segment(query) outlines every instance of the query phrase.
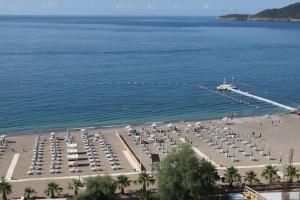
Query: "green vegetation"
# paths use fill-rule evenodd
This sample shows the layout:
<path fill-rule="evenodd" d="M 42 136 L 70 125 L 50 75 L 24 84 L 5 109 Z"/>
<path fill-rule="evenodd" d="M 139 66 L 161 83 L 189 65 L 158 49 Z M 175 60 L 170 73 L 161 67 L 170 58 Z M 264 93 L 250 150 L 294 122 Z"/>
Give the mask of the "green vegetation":
<path fill-rule="evenodd" d="M 297 168 L 292 165 L 287 165 L 284 170 L 284 175 L 288 180 L 288 182 L 292 183 L 295 178 L 299 178 L 299 174 Z"/>
<path fill-rule="evenodd" d="M 280 179 L 280 178 L 277 173 L 278 171 L 279 170 L 275 167 L 271 165 L 267 165 L 269 166 L 266 166 L 261 175 L 263 177 L 267 180 L 268 180 L 269 184 L 271 184 L 276 181 Z"/>
<path fill-rule="evenodd" d="M 283 21 L 300 20 L 300 3 L 296 3 L 279 9 L 269 9 L 265 10 L 253 15 L 247 14 L 232 14 L 221 16 L 220 15 L 219 19 L 236 20 L 258 20 Z"/>
<path fill-rule="evenodd" d="M 219 178 L 217 172 L 216 168 L 210 163 L 204 160 L 199 161 L 191 147 L 185 144 L 182 149 L 177 153 L 174 151 L 161 161 L 157 177 L 157 182 L 158 194 L 161 200 L 172 200 L 176 199 L 180 200 L 191 199 L 189 200 L 197 199 L 208 194 L 213 191 L 215 184 L 216 180 Z"/>
<path fill-rule="evenodd" d="M 207 199 L 209 195 L 214 194 L 216 186 L 216 181 L 220 179 L 216 168 L 209 162 L 205 160 L 199 160 L 192 149 L 189 145 L 183 145 L 179 152 L 173 151 L 162 160 L 159 164 L 157 176 L 157 189 L 148 190 L 149 184 L 154 184 L 155 180 L 152 175 L 144 171 L 140 172 L 134 183 L 140 185 L 140 189 L 138 193 L 134 192 L 132 198 L 139 197 L 140 200 L 191 200 L 196 200 Z M 69 184 L 69 189 L 74 191 L 74 196 L 76 200 L 112 200 L 117 199 L 116 189 L 119 188 L 122 195 L 125 195 L 125 188 L 129 186 L 132 181 L 126 175 L 119 175 L 115 180 L 108 176 L 100 176 L 87 178 L 85 183 L 77 179 L 72 179 Z M 226 169 L 224 173 L 225 181 L 229 184 L 230 192 L 235 182 L 240 184 L 241 178 L 238 169 L 232 166 Z M 278 174 L 278 170 L 275 166 L 269 165 L 263 169 L 261 176 L 268 181 L 267 187 L 276 181 L 280 180 Z M 292 165 L 286 165 L 284 169 L 284 176 L 290 184 L 296 179 L 300 178 L 299 170 Z M 55 195 L 59 196 L 62 189 L 56 182 L 49 182 L 45 191 L 46 195 L 51 198 L 55 198 Z M 2 178 L 0 185 L 0 192 L 2 196 L 1 200 L 8 200 L 7 195 L 12 192 L 11 185 Z M 259 182 L 257 174 L 252 170 L 246 172 L 244 182 L 249 185 L 254 184 Z M 29 186 L 24 189 L 24 197 L 29 200 L 35 192 L 36 193 L 34 189 Z M 86 186 L 85 190 L 79 193 L 80 189 Z M 221 187 L 224 191 L 228 191 L 226 187 Z M 123 196 L 118 196 L 122 198 Z"/>
<path fill-rule="evenodd" d="M 24 197 L 27 199 L 31 199 L 32 195 L 36 193 L 36 192 L 33 188 L 29 186 L 30 187 L 26 187 L 24 190 Z"/>
<path fill-rule="evenodd" d="M 0 192 L 2 195 L 2 200 L 7 200 L 7 194 L 11 193 L 12 192 L 12 188 L 10 184 L 11 183 L 6 182 L 3 177 L 0 183 Z"/>
<path fill-rule="evenodd" d="M 85 191 L 79 194 L 76 199 L 79 200 L 100 200 L 98 199 L 105 200 L 110 200 L 115 199 L 115 193 L 117 186 L 116 181 L 115 181 L 109 176 L 96 176 L 98 177 L 93 177 L 87 178 Z"/>
<path fill-rule="evenodd" d="M 260 182 L 259 181 L 256 177 L 257 177 L 257 174 L 253 171 L 252 170 L 247 172 L 246 171 L 245 181 L 244 179 L 245 183 L 251 184 L 249 185 L 256 183 Z"/>
<path fill-rule="evenodd" d="M 143 170 L 140 174 L 139 172 L 138 179 L 134 181 L 136 182 L 134 183 L 141 185 L 141 190 L 143 191 L 147 191 L 147 187 L 151 184 L 153 184 L 155 180 L 151 177 L 151 175 L 144 171 Z"/>
<path fill-rule="evenodd" d="M 72 179 L 72 180 L 69 184 L 68 188 L 69 190 L 73 190 L 74 192 L 74 196 L 77 196 L 79 191 L 79 189 L 84 187 L 84 185 L 81 180 L 77 179 Z"/>
<path fill-rule="evenodd" d="M 292 4 L 283 8 L 277 9 L 271 9 L 265 10 L 256 14 L 250 17 L 255 18 L 266 18 L 283 19 L 300 19 L 300 3 L 294 3 L 296 4 Z"/>
<path fill-rule="evenodd" d="M 236 168 L 232 166 L 233 167 L 230 167 L 226 169 L 224 174 L 226 182 L 229 183 L 229 187 L 232 187 L 235 182 L 239 182 L 241 181 L 241 177 Z"/>
<path fill-rule="evenodd" d="M 117 183 L 118 187 L 120 190 L 122 195 L 126 194 L 125 193 L 125 188 L 129 186 L 130 186 L 131 182 L 127 176 L 121 175 L 117 177 Z"/>
<path fill-rule="evenodd" d="M 54 182 L 49 182 L 47 186 L 47 190 L 46 188 L 45 193 L 48 197 L 53 198 L 55 198 L 55 194 L 59 194 L 57 195 L 61 194 L 59 193 L 62 192 L 63 189 L 59 186 L 60 185 Z"/>
<path fill-rule="evenodd" d="M 219 19 L 235 20 L 242 21 L 246 20 L 251 16 L 248 14 L 227 14 L 229 15 L 220 16 Z"/>

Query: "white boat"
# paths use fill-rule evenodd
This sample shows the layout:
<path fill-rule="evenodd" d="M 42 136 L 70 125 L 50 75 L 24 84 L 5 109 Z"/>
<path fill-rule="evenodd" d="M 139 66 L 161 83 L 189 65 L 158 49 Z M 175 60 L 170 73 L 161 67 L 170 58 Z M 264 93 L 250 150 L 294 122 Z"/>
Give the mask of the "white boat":
<path fill-rule="evenodd" d="M 224 91 L 226 91 L 232 89 L 236 89 L 236 85 L 235 87 L 234 84 L 232 84 L 226 83 L 225 77 L 224 80 L 223 84 L 222 84 L 218 86 L 217 85 L 217 90 Z"/>

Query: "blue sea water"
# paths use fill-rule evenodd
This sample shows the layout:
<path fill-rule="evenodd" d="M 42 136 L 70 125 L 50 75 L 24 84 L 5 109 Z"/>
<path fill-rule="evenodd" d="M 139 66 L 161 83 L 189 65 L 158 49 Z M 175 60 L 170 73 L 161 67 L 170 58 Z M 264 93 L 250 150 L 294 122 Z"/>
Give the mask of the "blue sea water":
<path fill-rule="evenodd" d="M 236 85 L 243 90 L 295 107 L 299 106 L 300 102 L 299 84 L 300 80 L 300 23 L 219 21 L 211 17 L 84 17 L 0 16 L 0 132 L 8 133 L 71 127 L 110 125 L 159 121 L 170 121 L 215 118 L 234 112 L 240 115 L 259 115 L 285 111 L 281 109 L 244 97 L 227 93 L 245 102 L 241 103 L 197 87 L 201 85 L 214 89 L 222 82 L 225 76 L 229 82 L 234 77 Z"/>

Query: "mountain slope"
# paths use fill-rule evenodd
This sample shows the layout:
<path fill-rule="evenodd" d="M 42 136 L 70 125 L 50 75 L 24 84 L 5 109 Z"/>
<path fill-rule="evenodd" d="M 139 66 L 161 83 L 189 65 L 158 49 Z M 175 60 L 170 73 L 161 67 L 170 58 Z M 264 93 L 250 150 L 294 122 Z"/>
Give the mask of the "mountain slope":
<path fill-rule="evenodd" d="M 257 20 L 276 21 L 300 21 L 300 3 L 296 3 L 285 7 L 277 9 L 269 9 L 265 10 L 253 15 L 247 14 L 231 14 L 218 17 L 218 19 L 233 20 Z"/>

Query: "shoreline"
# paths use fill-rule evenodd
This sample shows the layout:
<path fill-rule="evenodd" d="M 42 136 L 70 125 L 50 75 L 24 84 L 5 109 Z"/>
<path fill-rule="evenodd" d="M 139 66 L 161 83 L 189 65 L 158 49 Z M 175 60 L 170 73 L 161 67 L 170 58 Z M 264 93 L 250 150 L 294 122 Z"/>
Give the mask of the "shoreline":
<path fill-rule="evenodd" d="M 243 21 L 258 22 L 256 21 L 261 22 L 282 22 L 299 23 L 300 21 L 300 19 L 296 19 L 282 18 L 253 18 L 249 17 L 245 18 L 241 17 L 218 17 L 215 19 L 223 21 Z"/>
<path fill-rule="evenodd" d="M 92 126 L 93 125 L 88 126 L 76 127 L 69 127 L 48 129 L 40 130 L 30 130 L 15 132 L 1 132 L 0 135 L 5 135 L 8 137 L 20 136 L 24 136 L 29 135 L 27 136 L 38 134 L 48 134 L 52 132 L 61 132 L 69 130 L 74 131 L 82 129 L 88 129 L 92 130 L 99 129 L 104 129 L 119 128 L 123 127 L 127 125 L 135 126 L 150 125 L 153 123 L 162 124 L 174 123 L 191 122 L 196 122 L 201 121 L 199 122 L 217 121 L 222 120 L 225 116 L 223 117 L 210 117 L 198 119 L 191 119 L 175 120 L 177 121 L 172 120 L 168 121 L 159 121 L 161 122 L 155 121 L 150 122 L 134 123 L 120 124 L 108 125 L 96 126 L 98 125 Z M 277 116 L 288 114 L 292 114 L 287 112 L 286 112 L 283 112 L 279 113 L 272 113 L 257 115 L 242 115 L 235 118 L 236 119 L 255 118 L 257 118 L 267 116 Z"/>

